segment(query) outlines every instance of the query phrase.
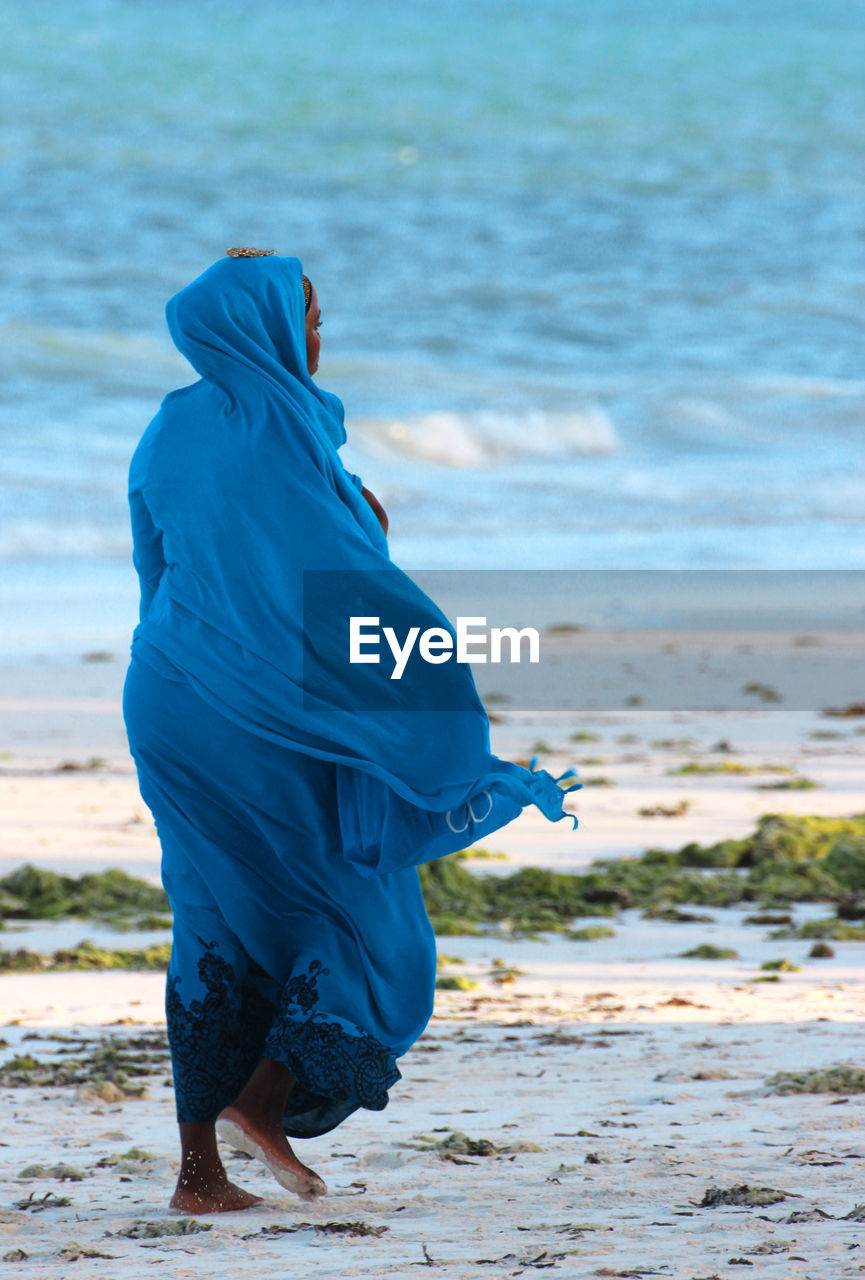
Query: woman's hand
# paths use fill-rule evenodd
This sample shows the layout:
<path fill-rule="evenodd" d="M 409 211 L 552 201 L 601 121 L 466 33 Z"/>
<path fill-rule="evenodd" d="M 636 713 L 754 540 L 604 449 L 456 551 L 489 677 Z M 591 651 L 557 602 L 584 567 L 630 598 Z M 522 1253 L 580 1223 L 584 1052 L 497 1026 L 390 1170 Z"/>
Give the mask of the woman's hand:
<path fill-rule="evenodd" d="M 385 535 L 387 535 L 389 523 L 387 515 L 384 509 L 373 493 L 364 486 L 361 491 L 363 496 L 370 506 L 377 518 Z"/>

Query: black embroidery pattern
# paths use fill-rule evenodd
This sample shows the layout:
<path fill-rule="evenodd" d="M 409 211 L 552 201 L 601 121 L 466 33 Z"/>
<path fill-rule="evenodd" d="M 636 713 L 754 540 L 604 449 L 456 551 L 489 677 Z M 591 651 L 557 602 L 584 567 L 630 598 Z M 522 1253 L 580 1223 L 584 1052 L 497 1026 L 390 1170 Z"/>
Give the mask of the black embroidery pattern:
<path fill-rule="evenodd" d="M 239 1094 L 262 1054 L 264 1042 L 276 1009 L 249 981 L 238 987 L 233 967 L 215 951 L 216 943 L 210 943 L 198 963 L 198 978 L 208 991 L 203 1000 L 195 999 L 186 1007 L 179 994 L 179 978 L 169 977 L 166 989 L 166 1010 L 169 1042 L 171 1049 L 178 1122 L 211 1120 Z"/>
<path fill-rule="evenodd" d="M 367 1033 L 349 1028 L 337 1018 L 312 1011 L 319 1000 L 317 980 L 330 972 L 317 961 L 311 961 L 306 974 L 297 974 L 284 986 L 281 1005 L 265 1043 L 264 1054 L 288 1065 L 296 1079 L 284 1118 L 286 1131 L 292 1136 L 312 1136 L 328 1132 L 358 1107 L 381 1111 L 387 1106 L 389 1088 L 401 1078 L 392 1055 L 381 1043 Z"/>
<path fill-rule="evenodd" d="M 284 1009 L 289 1010 L 296 1006 L 305 1014 L 309 1014 L 319 999 L 317 987 L 318 976 L 328 976 L 330 971 L 322 965 L 321 961 L 313 960 L 310 964 L 307 972 L 294 975 L 286 984 L 283 990 L 282 1000 Z"/>
<path fill-rule="evenodd" d="M 330 972 L 317 960 L 311 961 L 306 972 L 297 973 L 284 985 L 279 1010 L 248 980 L 239 989 L 233 968 L 210 943 L 198 963 L 198 976 L 207 994 L 185 1006 L 179 993 L 179 978 L 169 977 L 166 990 L 166 1009 L 179 1122 L 212 1119 L 239 1094 L 262 1055 L 286 1063 L 295 1077 L 284 1119 L 288 1136 L 314 1136 L 328 1132 L 359 1107 L 380 1111 L 387 1105 L 389 1088 L 401 1078 L 392 1054 L 374 1037 L 314 1009 L 320 998 L 316 982 Z"/>

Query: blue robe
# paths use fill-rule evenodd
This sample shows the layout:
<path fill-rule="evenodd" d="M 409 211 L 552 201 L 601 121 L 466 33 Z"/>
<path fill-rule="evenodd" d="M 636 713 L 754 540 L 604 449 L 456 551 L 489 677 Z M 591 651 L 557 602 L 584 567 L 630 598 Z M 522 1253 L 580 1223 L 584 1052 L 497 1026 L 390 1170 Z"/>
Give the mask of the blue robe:
<path fill-rule="evenodd" d="M 548 773 L 501 760 L 490 752 L 488 721 L 466 664 L 429 665 L 414 654 L 401 680 L 391 680 L 389 665 L 349 663 L 348 616 L 375 616 L 402 636 L 410 625 L 454 631 L 444 614 L 389 558 L 387 538 L 337 451 L 345 439 L 342 403 L 316 385 L 306 371 L 305 313 L 299 261 L 277 257 L 220 260 L 167 304 L 168 329 L 201 380 L 167 396 L 134 452 L 128 494 L 141 602 L 124 696 L 124 716 L 143 797 L 154 814 L 162 846 L 162 875 L 176 916 L 166 1003 L 180 1119 L 208 1119 L 235 1097 L 261 1054 L 287 1062 L 296 1078 L 285 1120 L 289 1134 L 324 1133 L 357 1106 L 384 1107 L 398 1058 L 423 1030 L 432 1008 L 436 951 L 414 868 L 500 828 L 532 802 L 553 821 L 565 816 L 562 789 Z"/>

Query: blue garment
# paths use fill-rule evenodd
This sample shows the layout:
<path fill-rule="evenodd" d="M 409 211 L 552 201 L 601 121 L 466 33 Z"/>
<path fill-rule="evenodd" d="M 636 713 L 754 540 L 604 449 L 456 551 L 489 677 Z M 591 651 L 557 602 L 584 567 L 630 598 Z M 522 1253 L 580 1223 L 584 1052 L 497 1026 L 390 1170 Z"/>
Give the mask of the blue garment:
<path fill-rule="evenodd" d="M 124 714 L 143 798 L 154 814 L 162 848 L 162 876 L 175 915 L 165 1003 L 179 1121 L 211 1120 L 238 1095 L 262 1054 L 286 1064 L 295 1076 L 283 1122 L 290 1136 L 304 1137 L 328 1131 L 359 1106 L 380 1110 L 400 1073 L 395 1062 L 421 1034 L 432 1011 L 435 980 L 435 942 L 414 868 L 366 879 L 344 861 L 341 850 L 333 764 L 274 744 L 246 731 L 213 709 L 181 674 L 159 674 L 134 651 L 124 687 Z"/>
<path fill-rule="evenodd" d="M 389 558 L 387 541 L 371 509 L 337 455 L 344 436 L 342 404 L 319 389 L 306 372 L 304 307 L 300 264 L 295 258 L 222 259 L 169 302 L 166 315 L 175 344 L 202 376 L 197 383 L 167 396 L 135 452 L 129 472 L 135 562 L 142 580 L 141 619 L 133 640 L 157 651 L 191 679 L 203 697 L 241 726 L 276 743 L 350 767 L 339 771 L 345 857 L 370 874 L 409 865 L 455 850 L 501 827 L 532 802 L 553 821 L 564 816 L 562 791 L 550 775 L 501 760 L 490 753 L 488 720 L 467 665 L 412 663 L 401 681 L 392 681 L 385 665 L 349 665 L 346 616 L 316 616 L 315 654 L 326 668 L 312 688 L 304 684 L 304 660 L 311 652 L 304 630 L 303 589 L 310 570 L 365 573 L 364 609 L 386 623 L 395 613 L 421 628 L 454 629 L 434 603 Z M 486 821 L 472 821 L 466 804 Z"/>
<path fill-rule="evenodd" d="M 208 1118 L 234 1096 L 262 1050 L 288 1063 L 298 1080 L 290 1099 L 289 1133 L 324 1132 L 357 1105 L 382 1106 L 399 1057 L 429 1019 L 434 981 L 434 941 L 420 895 L 416 864 L 462 848 L 510 821 L 530 802 L 555 821 L 564 816 L 562 790 L 548 773 L 520 767 L 490 754 L 488 721 L 467 665 L 411 661 L 398 682 L 386 666 L 348 662 L 348 615 L 374 615 L 403 634 L 408 625 L 455 632 L 446 616 L 389 558 L 387 538 L 337 451 L 345 437 L 342 403 L 317 387 L 306 371 L 304 301 L 298 260 L 276 257 L 221 260 L 169 302 L 166 315 L 174 342 L 200 375 L 200 381 L 167 396 L 131 459 L 129 494 L 136 568 L 141 582 L 140 621 L 135 631 L 123 710 L 143 796 L 153 811 L 163 849 L 163 876 L 176 916 L 167 1006 L 181 1118 Z"/>

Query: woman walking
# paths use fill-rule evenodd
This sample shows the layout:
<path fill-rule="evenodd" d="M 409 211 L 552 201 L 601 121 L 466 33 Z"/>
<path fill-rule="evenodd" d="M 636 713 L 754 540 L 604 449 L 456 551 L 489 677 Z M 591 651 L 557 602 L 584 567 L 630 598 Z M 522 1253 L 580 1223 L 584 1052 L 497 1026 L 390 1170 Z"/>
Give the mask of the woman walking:
<path fill-rule="evenodd" d="M 563 817 L 562 791 L 548 773 L 524 769 L 490 754 L 488 722 L 466 666 L 411 663 L 398 683 L 381 665 L 348 663 L 348 615 L 453 631 L 437 607 L 388 559 L 386 515 L 374 496 L 342 466 L 337 449 L 345 440 L 342 403 L 316 386 L 321 315 L 318 297 L 297 260 L 255 250 L 233 250 L 167 304 L 172 339 L 201 377 L 194 385 L 169 394 L 139 443 L 130 467 L 130 508 L 141 605 L 124 692 L 124 715 L 142 796 L 154 815 L 162 849 L 162 879 L 175 916 L 165 1002 L 183 1160 L 171 1207 L 201 1213 L 247 1208 L 258 1199 L 229 1182 L 217 1151 L 217 1135 L 266 1164 L 281 1185 L 310 1200 L 326 1191 L 321 1179 L 297 1159 L 287 1139 L 325 1134 L 358 1108 L 382 1109 L 399 1074 L 396 1061 L 421 1034 L 432 1011 L 436 947 L 414 868 L 496 830 L 533 802 L 552 820 Z"/>

